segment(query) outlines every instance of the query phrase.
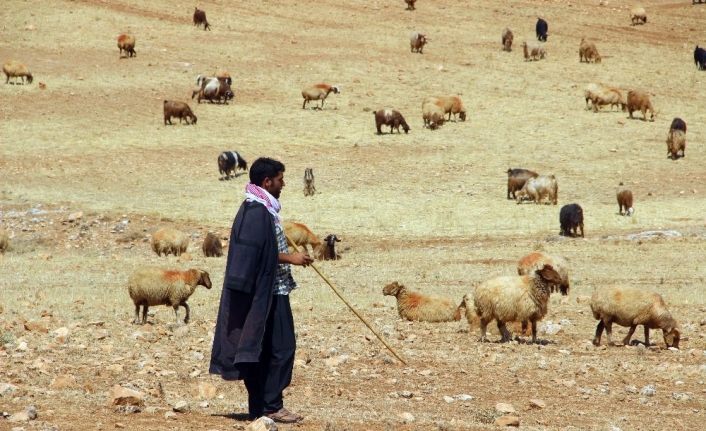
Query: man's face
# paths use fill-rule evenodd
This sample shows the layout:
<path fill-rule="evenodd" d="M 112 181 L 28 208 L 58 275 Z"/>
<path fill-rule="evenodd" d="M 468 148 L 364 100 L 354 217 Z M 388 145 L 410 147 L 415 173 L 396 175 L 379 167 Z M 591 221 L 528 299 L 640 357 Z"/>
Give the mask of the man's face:
<path fill-rule="evenodd" d="M 264 180 L 263 187 L 265 190 L 277 199 L 280 197 L 281 191 L 285 184 L 283 177 L 283 172 L 279 172 L 277 176 L 273 178 L 267 178 Z"/>

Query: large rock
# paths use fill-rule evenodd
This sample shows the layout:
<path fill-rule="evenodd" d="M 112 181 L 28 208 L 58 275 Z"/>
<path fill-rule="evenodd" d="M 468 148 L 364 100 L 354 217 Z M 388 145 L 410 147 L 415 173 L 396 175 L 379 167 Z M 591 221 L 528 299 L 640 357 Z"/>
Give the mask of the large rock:
<path fill-rule="evenodd" d="M 277 431 L 278 429 L 275 422 L 271 419 L 265 416 L 263 416 L 252 422 L 245 428 L 245 431 Z"/>
<path fill-rule="evenodd" d="M 497 403 L 495 407 L 496 411 L 503 413 L 516 413 L 516 409 L 511 404 L 505 403 Z"/>
<path fill-rule="evenodd" d="M 137 391 L 127 388 L 125 388 L 119 385 L 114 385 L 111 389 L 109 393 L 110 405 L 130 405 L 142 407 L 144 404 L 144 398 L 143 394 Z"/>

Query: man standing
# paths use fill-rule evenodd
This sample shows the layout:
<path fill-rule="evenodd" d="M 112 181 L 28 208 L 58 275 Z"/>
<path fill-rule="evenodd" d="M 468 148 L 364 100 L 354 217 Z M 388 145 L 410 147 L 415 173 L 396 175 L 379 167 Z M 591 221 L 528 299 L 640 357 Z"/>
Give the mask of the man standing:
<path fill-rule="evenodd" d="M 302 421 L 303 417 L 284 408 L 282 392 L 291 382 L 296 345 L 293 320 L 288 293 L 296 287 L 289 264 L 307 266 L 314 260 L 305 253 L 289 254 L 279 212 L 281 207 L 278 199 L 285 184 L 283 176 L 285 168 L 281 162 L 268 158 L 259 158 L 252 165 L 249 173 L 250 183 L 246 185 L 245 196 L 232 226 L 223 288 L 216 325 L 209 372 L 220 375 L 226 380 L 243 380 L 248 391 L 249 417 L 252 420 L 265 415 L 278 422 L 290 423 Z"/>

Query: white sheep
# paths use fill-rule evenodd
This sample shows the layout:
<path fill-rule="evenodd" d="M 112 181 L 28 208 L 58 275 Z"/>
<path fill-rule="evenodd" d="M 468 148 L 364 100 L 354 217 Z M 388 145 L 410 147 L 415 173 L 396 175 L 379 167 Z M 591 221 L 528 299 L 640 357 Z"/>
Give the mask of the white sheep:
<path fill-rule="evenodd" d="M 194 293 L 196 286 L 201 285 L 211 289 L 211 282 L 208 272 L 197 269 L 190 269 L 185 271 L 173 270 L 165 270 L 157 268 L 141 268 L 131 274 L 128 281 L 128 288 L 129 294 L 135 306 L 135 315 L 134 324 L 140 324 L 139 313 L 141 305 L 143 310 L 141 323 L 145 325 L 149 306 L 166 305 L 170 306 L 174 309 L 176 322 L 178 323 L 178 307 L 183 306 L 186 311 L 184 323 L 189 323 L 190 310 L 186 301 Z"/>
<path fill-rule="evenodd" d="M 302 96 L 304 100 L 303 102 L 302 109 L 304 109 L 309 102 L 313 100 L 321 100 L 321 105 L 319 109 L 323 109 L 324 102 L 328 95 L 332 92 L 335 94 L 339 94 L 341 91 L 339 86 L 334 86 L 324 83 L 320 83 L 306 88 L 302 90 Z"/>
<path fill-rule="evenodd" d="M 506 326 L 506 322 L 516 322 L 527 321 L 531 322 L 532 334 L 532 343 L 536 342 L 537 329 L 535 324 L 547 314 L 548 308 L 548 302 L 552 285 L 560 285 L 562 281 L 561 276 L 549 265 L 545 265 L 540 269 L 536 270 L 533 274 L 521 276 L 502 276 L 485 281 L 476 287 L 473 294 L 467 294 L 464 298 L 462 305 L 465 305 L 468 322 L 472 327 L 475 319 L 469 305 L 473 301 L 475 312 L 480 321 L 481 336 L 479 341 L 487 341 L 486 331 L 488 323 L 495 319 L 502 336 L 501 342 L 507 342 L 511 340 L 511 335 Z"/>
<path fill-rule="evenodd" d="M 171 228 L 161 228 L 152 235 L 151 246 L 154 252 L 160 256 L 163 254 L 166 256 L 172 254 L 179 256 L 187 250 L 189 242 L 189 236 L 181 231 Z"/>
<path fill-rule="evenodd" d="M 631 19 L 632 25 L 643 24 L 647 23 L 647 15 L 644 7 L 636 6 L 631 9 L 630 15 L 631 13 Z"/>
<path fill-rule="evenodd" d="M 645 345 L 649 346 L 649 329 L 662 329 L 665 344 L 669 347 L 678 348 L 680 336 L 677 323 L 669 311 L 661 295 L 640 288 L 628 287 L 608 287 L 595 290 L 592 296 L 590 305 L 594 318 L 599 320 L 593 342 L 596 346 L 600 345 L 600 340 L 604 328 L 608 338 L 608 344 L 612 345 L 611 336 L 613 323 L 630 328 L 622 343 L 628 345 L 637 325 L 644 325 Z"/>
<path fill-rule="evenodd" d="M 558 285 L 551 285 L 551 292 L 560 291 L 562 295 L 567 295 L 570 289 L 569 272 L 569 267 L 568 263 L 563 257 L 556 255 L 551 255 L 536 251 L 523 256 L 518 262 L 517 269 L 518 275 L 530 275 L 535 271 L 542 268 L 545 265 L 550 265 L 561 277 L 562 283 Z M 523 321 L 521 327 L 521 331 L 525 336 L 528 326 L 528 321 Z"/>
<path fill-rule="evenodd" d="M 529 42 L 525 41 L 522 44 L 525 61 L 538 60 L 546 58 L 546 51 L 543 45 L 538 42 L 532 41 Z"/>
<path fill-rule="evenodd" d="M 418 293 L 408 291 L 406 287 L 395 281 L 387 285 L 383 289 L 383 294 L 396 297 L 399 316 L 410 321 L 444 322 L 460 320 L 460 313 L 454 303 L 448 299 L 436 296 L 425 295 Z"/>

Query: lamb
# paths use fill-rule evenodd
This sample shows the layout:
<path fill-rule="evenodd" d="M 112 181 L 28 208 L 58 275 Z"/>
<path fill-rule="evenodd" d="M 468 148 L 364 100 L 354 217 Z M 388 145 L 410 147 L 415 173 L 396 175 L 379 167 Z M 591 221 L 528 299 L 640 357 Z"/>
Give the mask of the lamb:
<path fill-rule="evenodd" d="M 532 342 L 537 343 L 537 321 L 541 320 L 548 312 L 548 302 L 553 285 L 560 285 L 562 281 L 561 277 L 551 265 L 545 264 L 542 268 L 535 270 L 532 274 L 519 276 L 501 276 L 486 281 L 477 286 L 472 294 L 467 294 L 463 300 L 466 310 L 466 314 L 469 324 L 473 325 L 474 317 L 469 305 L 473 301 L 475 313 L 480 320 L 481 341 L 487 341 L 486 331 L 488 323 L 495 319 L 502 336 L 501 342 L 507 342 L 511 340 L 511 335 L 506 326 L 506 322 L 527 321 L 531 323 L 532 335 Z"/>
<path fill-rule="evenodd" d="M 171 228 L 161 228 L 154 233 L 151 240 L 151 244 L 152 250 L 160 256 L 172 254 L 176 256 L 179 256 L 187 250 L 189 242 L 189 236 L 181 231 Z"/>
<path fill-rule="evenodd" d="M 125 50 L 125 57 L 132 57 L 136 55 L 136 53 L 134 49 L 136 40 L 134 36 L 126 34 L 120 34 L 117 39 L 117 45 L 119 49 L 119 55 L 121 59 Z"/>
<path fill-rule="evenodd" d="M 437 102 L 442 103 L 435 98 L 428 98 L 423 102 L 422 107 L 424 126 L 432 130 L 436 129 L 443 125 L 445 121 L 445 113 L 442 107 L 441 108 Z"/>
<path fill-rule="evenodd" d="M 210 25 L 207 20 L 206 17 L 205 11 L 195 8 L 195 10 L 193 16 L 193 20 L 194 26 L 198 27 L 202 25 L 204 26 L 204 31 L 208 30 L 210 31 L 211 30 Z"/>
<path fill-rule="evenodd" d="M 539 60 L 545 58 L 546 54 L 545 48 L 537 42 L 528 42 L 524 41 L 522 44 L 525 61 Z"/>
<path fill-rule="evenodd" d="M 619 214 L 622 215 L 630 216 L 634 213 L 633 202 L 633 195 L 631 191 L 627 189 L 620 187 L 617 192 L 616 196 L 619 207 Z M 620 185 L 622 186 L 622 182 Z"/>
<path fill-rule="evenodd" d="M 339 94 L 340 90 L 338 86 L 335 86 L 324 83 L 320 83 L 306 88 L 302 90 L 302 96 L 304 100 L 303 102 L 302 109 L 304 109 L 309 101 L 314 100 L 321 100 L 321 105 L 319 109 L 323 109 L 324 102 L 330 93 Z"/>
<path fill-rule="evenodd" d="M 13 84 L 16 84 L 18 76 L 22 78 L 22 83 L 25 84 L 25 79 L 28 84 L 31 84 L 33 80 L 33 75 L 29 70 L 27 66 L 20 62 L 15 60 L 10 60 L 3 65 L 3 71 L 6 76 L 6 84 L 8 84 L 10 76 L 15 79 L 13 79 Z"/>
<path fill-rule="evenodd" d="M 629 113 L 629 118 L 633 119 L 633 112 L 637 111 L 641 111 L 643 115 L 643 120 L 646 121 L 647 120 L 646 113 L 649 110 L 651 114 L 650 120 L 654 122 L 655 112 L 652 103 L 651 103 L 649 95 L 645 92 L 637 90 L 630 90 L 627 95 L 627 109 Z"/>
<path fill-rule="evenodd" d="M 672 129 L 669 133 L 666 141 L 667 145 L 667 153 L 669 158 L 675 160 L 681 157 L 685 157 L 685 147 L 686 145 L 685 134 L 682 130 L 676 129 Z M 679 154 L 681 151 L 681 155 Z"/>
<path fill-rule="evenodd" d="M 386 285 L 383 289 L 383 294 L 387 296 L 395 296 L 397 300 L 397 307 L 399 316 L 410 321 L 441 322 L 457 321 L 460 320 L 460 315 L 457 311 L 457 306 L 450 300 L 442 297 L 425 295 L 415 292 L 408 291 L 406 287 L 396 281 Z"/>
<path fill-rule="evenodd" d="M 227 180 L 232 176 L 234 179 L 238 174 L 238 169 L 247 172 L 248 168 L 247 161 L 236 151 L 222 151 L 218 157 L 217 161 L 220 175 L 221 175 L 221 180 Z"/>
<path fill-rule="evenodd" d="M 219 257 L 223 256 L 223 249 L 222 244 L 218 236 L 211 232 L 208 232 L 203 242 L 202 249 L 204 256 L 209 257 Z"/>
<path fill-rule="evenodd" d="M 181 124 L 183 118 L 186 123 L 195 125 L 197 121 L 197 117 L 193 113 L 190 107 L 186 103 L 178 101 L 172 101 L 164 100 L 163 104 L 164 122 L 165 125 L 169 124 L 172 125 L 171 118 L 174 117 L 178 117 Z M 191 123 L 188 121 L 191 120 Z"/>
<path fill-rule="evenodd" d="M 574 237 L 579 236 L 579 229 L 580 231 L 580 236 L 584 238 L 584 224 L 583 211 L 580 205 L 574 203 L 563 206 L 560 211 L 560 235 Z"/>
<path fill-rule="evenodd" d="M 595 45 L 595 43 L 587 41 L 583 37 L 580 43 L 579 52 L 580 62 L 584 62 L 588 63 L 592 61 L 596 63 L 601 63 L 601 57 Z"/>
<path fill-rule="evenodd" d="M 508 178 L 507 185 L 507 199 L 516 199 L 516 192 L 522 189 L 529 178 L 535 178 L 539 175 L 536 172 L 529 170 L 521 168 L 514 168 L 516 169 L 509 168 L 507 171 Z"/>
<path fill-rule="evenodd" d="M 134 324 L 145 324 L 147 319 L 148 306 L 166 305 L 174 308 L 176 323 L 178 323 L 178 306 L 184 306 L 186 313 L 183 323 L 188 324 L 190 317 L 190 310 L 186 301 L 194 293 L 196 286 L 201 285 L 210 290 L 212 284 L 208 272 L 197 269 L 190 269 L 185 271 L 171 270 L 165 270 L 157 268 L 141 268 L 131 274 L 128 281 L 128 292 L 135 306 L 135 315 Z M 143 307 L 141 322 L 139 318 L 140 305 Z"/>
<path fill-rule="evenodd" d="M 598 108 L 602 106 L 611 105 L 611 111 L 613 107 L 619 107 L 625 112 L 627 104 L 624 97 L 620 89 L 600 84 L 589 84 L 584 91 L 584 95 L 586 103 L 586 109 L 589 108 L 588 103 L 589 99 L 592 103 L 592 108 L 594 112 L 598 112 Z"/>
<path fill-rule="evenodd" d="M 405 2 L 407 5 L 406 11 L 407 10 L 415 10 L 415 4 L 417 0 L 405 0 Z"/>
<path fill-rule="evenodd" d="M 413 53 L 417 52 L 418 53 L 423 54 L 423 49 L 426 44 L 431 40 L 425 36 L 427 35 L 415 31 L 410 34 L 410 51 Z"/>
<path fill-rule="evenodd" d="M 503 31 L 502 34 L 501 41 L 503 48 L 504 51 L 510 52 L 511 50 L 514 37 L 513 33 L 510 29 L 506 27 Z"/>
<path fill-rule="evenodd" d="M 318 259 L 325 260 L 337 260 L 341 258 L 340 254 L 335 251 L 335 243 L 342 241 L 334 234 L 328 234 L 324 239 L 324 246 Z"/>
<path fill-rule="evenodd" d="M 313 251 L 316 256 L 320 255 L 322 248 L 322 242 L 305 224 L 296 222 L 285 221 L 283 224 L 285 234 L 291 242 L 301 247 L 307 252 L 307 245 L 311 246 Z"/>
<path fill-rule="evenodd" d="M 6 231 L 0 230 L 0 254 L 2 254 L 8 249 L 9 245 L 9 237 Z"/>
<path fill-rule="evenodd" d="M 372 111 L 375 116 L 375 120 L 377 132 L 378 135 L 382 134 L 381 126 L 385 125 L 390 127 L 390 133 L 391 135 L 395 129 L 399 134 L 401 125 L 406 134 L 407 134 L 410 129 L 404 118 L 400 112 L 389 108 Z"/>
<path fill-rule="evenodd" d="M 547 22 L 543 19 L 538 17 L 538 19 L 536 25 L 536 35 L 538 40 L 543 42 L 547 42 L 548 32 L 548 26 Z"/>
<path fill-rule="evenodd" d="M 305 168 L 304 179 L 304 196 L 313 196 L 316 192 L 314 181 L 314 176 L 312 168 Z"/>
<path fill-rule="evenodd" d="M 638 324 L 644 326 L 645 339 L 644 344 L 649 347 L 649 329 L 662 329 L 664 340 L 667 347 L 679 348 L 680 334 L 677 323 L 669 311 L 661 295 L 647 291 L 642 288 L 630 287 L 606 287 L 594 291 L 591 300 L 590 305 L 594 318 L 599 320 L 593 342 L 594 346 L 599 346 L 603 330 L 605 329 L 608 339 L 608 344 L 612 346 L 611 336 L 613 323 L 630 328 L 622 343 L 629 346 L 631 338 Z"/>
<path fill-rule="evenodd" d="M 644 8 L 640 6 L 634 6 L 630 12 L 632 25 L 643 24 L 647 23 L 647 16 L 646 12 Z"/>
<path fill-rule="evenodd" d="M 550 203 L 556 205 L 558 201 L 558 183 L 554 175 L 543 175 L 535 177 L 528 178 L 521 190 L 516 193 L 516 200 L 518 205 L 524 200 L 534 201 L 536 204 L 540 204 L 545 197 L 548 199 L 547 204 Z"/>

